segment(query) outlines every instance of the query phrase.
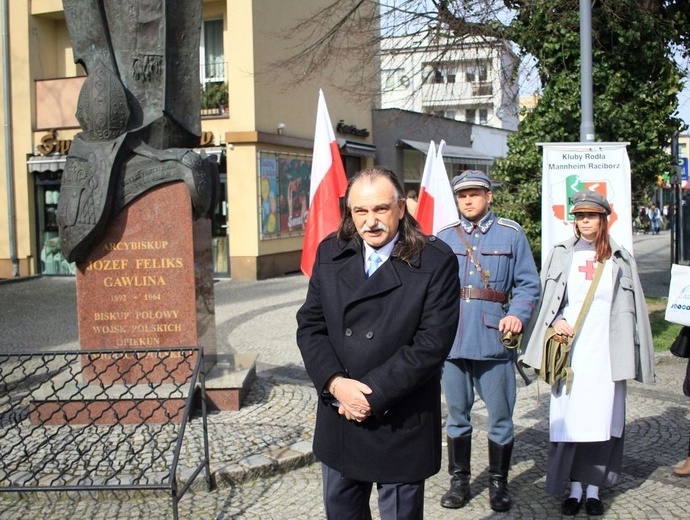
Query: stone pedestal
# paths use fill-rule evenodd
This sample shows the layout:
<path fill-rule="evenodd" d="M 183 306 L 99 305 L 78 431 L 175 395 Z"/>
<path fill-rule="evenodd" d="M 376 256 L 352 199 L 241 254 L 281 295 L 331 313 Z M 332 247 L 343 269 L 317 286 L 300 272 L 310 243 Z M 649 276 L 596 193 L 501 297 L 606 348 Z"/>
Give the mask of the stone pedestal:
<path fill-rule="evenodd" d="M 206 382 L 206 393 L 208 405 L 211 410 L 230 411 L 236 411 L 240 409 L 245 398 L 256 378 L 256 368 L 257 354 L 218 354 L 217 362 L 207 375 Z"/>
<path fill-rule="evenodd" d="M 50 424 L 122 424 L 176 422 L 180 420 L 197 356 L 196 351 L 184 358 L 180 348 L 202 346 L 204 355 L 203 370 L 206 375 L 207 401 L 211 408 L 222 410 L 238 410 L 255 377 L 256 355 L 223 355 L 217 365 L 211 224 L 209 219 L 193 219 L 190 195 L 186 183 L 176 182 L 154 187 L 130 203 L 112 220 L 84 262 L 77 264 L 77 309 L 80 347 L 89 353 L 81 356 L 76 372 L 70 371 L 66 381 L 56 384 L 52 381 L 32 404 L 31 420 Z M 145 348 L 146 352 L 125 352 Z"/>
<path fill-rule="evenodd" d="M 216 353 L 211 227 L 209 219 L 193 220 L 189 191 L 184 183 L 178 182 L 153 188 L 131 203 L 112 220 L 101 239 L 92 250 L 86 261 L 78 265 L 77 282 L 77 304 L 80 346 L 87 350 L 203 346 L 207 370 L 215 363 Z M 96 359 L 84 368 L 87 381 L 93 379 L 92 370 L 104 384 L 165 383 L 168 377 L 179 383 L 190 375 L 179 370 L 171 373 L 155 359 L 151 360 L 152 371 L 148 373 L 145 362 L 142 370 L 130 371 L 125 359 L 111 367 L 109 361 Z"/>

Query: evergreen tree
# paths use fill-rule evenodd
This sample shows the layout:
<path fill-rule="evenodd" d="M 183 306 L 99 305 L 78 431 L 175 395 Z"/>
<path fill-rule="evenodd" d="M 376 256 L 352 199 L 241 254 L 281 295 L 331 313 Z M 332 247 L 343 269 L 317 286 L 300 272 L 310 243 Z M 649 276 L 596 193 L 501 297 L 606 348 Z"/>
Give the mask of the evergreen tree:
<path fill-rule="evenodd" d="M 677 94 L 682 88 L 681 71 L 673 58 L 673 46 L 685 44 L 689 2 L 608 0 L 592 2 L 593 87 L 595 140 L 603 142 L 629 142 L 627 150 L 631 162 L 633 198 L 642 198 L 644 190 L 652 186 L 657 175 L 668 167 L 671 157 L 665 151 L 673 135 L 682 129 L 682 121 L 673 115 L 677 106 Z M 505 3 L 518 12 L 509 29 L 511 39 L 537 59 L 537 66 L 543 89 L 538 105 L 525 115 L 517 133 L 510 136 L 508 157 L 498 160 L 492 175 L 503 184 L 501 194 L 497 201 L 498 212 L 523 224 L 536 257 L 540 255 L 541 179 L 542 150 L 536 144 L 542 142 L 580 142 L 580 31 L 578 2 L 574 0 L 530 0 Z"/>

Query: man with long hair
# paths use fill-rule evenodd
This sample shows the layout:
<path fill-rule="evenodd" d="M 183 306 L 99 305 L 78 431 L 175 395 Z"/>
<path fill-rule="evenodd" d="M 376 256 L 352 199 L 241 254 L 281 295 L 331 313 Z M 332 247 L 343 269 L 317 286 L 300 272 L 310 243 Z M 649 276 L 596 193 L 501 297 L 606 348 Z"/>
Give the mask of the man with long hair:
<path fill-rule="evenodd" d="M 297 314 L 297 341 L 308 373 L 319 395 L 313 452 L 322 463 L 324 504 L 328 518 L 371 518 L 369 503 L 373 482 L 377 483 L 379 508 L 381 519 L 423 519 L 424 480 L 439 471 L 441 463 L 441 428 L 440 383 L 441 369 L 457 328 L 459 291 L 456 260 L 450 249 L 438 239 L 424 235 L 406 209 L 404 192 L 394 172 L 377 166 L 357 173 L 349 182 L 346 193 L 347 209 L 337 231 L 319 244 L 306 300 Z"/>

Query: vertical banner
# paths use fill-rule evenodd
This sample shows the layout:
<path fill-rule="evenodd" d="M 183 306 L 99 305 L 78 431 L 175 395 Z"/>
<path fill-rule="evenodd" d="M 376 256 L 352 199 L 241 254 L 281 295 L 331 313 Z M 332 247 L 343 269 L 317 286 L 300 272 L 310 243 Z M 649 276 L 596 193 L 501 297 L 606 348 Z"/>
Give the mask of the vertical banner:
<path fill-rule="evenodd" d="M 542 265 L 553 245 L 574 236 L 573 226 L 574 218 L 570 213 L 572 205 L 572 194 L 585 189 L 597 191 L 609 201 L 612 211 L 608 221 L 610 234 L 617 243 L 632 253 L 632 241 L 631 172 L 626 147 L 628 143 L 539 143 L 543 148 L 542 180 Z"/>

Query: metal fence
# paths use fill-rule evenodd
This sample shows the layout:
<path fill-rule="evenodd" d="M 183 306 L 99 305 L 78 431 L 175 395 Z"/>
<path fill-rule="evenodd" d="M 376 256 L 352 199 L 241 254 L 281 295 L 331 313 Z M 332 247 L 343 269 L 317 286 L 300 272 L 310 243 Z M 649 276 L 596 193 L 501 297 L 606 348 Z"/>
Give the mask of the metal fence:
<path fill-rule="evenodd" d="M 166 491 L 172 495 L 173 518 L 178 519 L 178 502 L 203 470 L 207 488 L 211 488 L 205 387 L 202 349 L 195 347 L 112 350 L 90 350 L 0 354 L 0 492 L 133 490 Z M 202 421 L 202 435 L 184 435 L 189 421 Z"/>

